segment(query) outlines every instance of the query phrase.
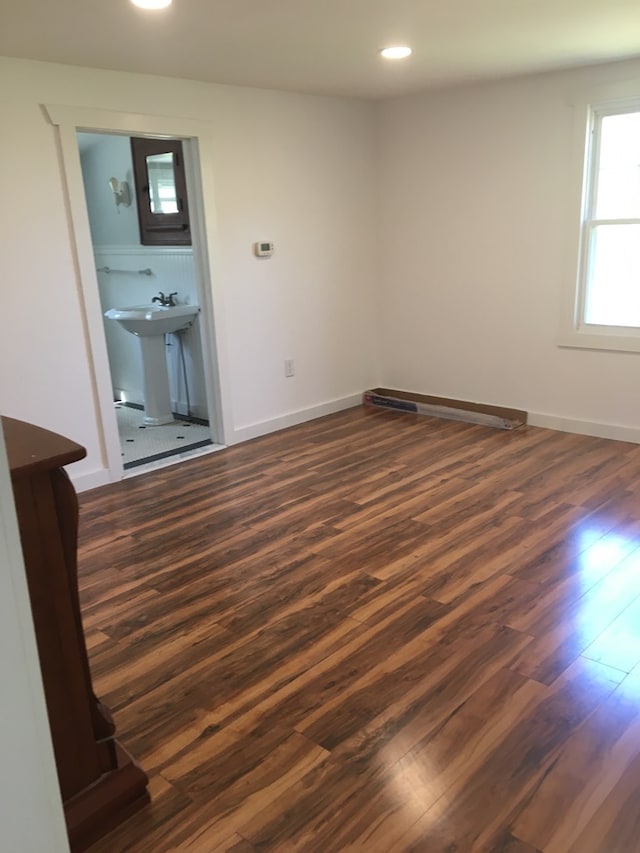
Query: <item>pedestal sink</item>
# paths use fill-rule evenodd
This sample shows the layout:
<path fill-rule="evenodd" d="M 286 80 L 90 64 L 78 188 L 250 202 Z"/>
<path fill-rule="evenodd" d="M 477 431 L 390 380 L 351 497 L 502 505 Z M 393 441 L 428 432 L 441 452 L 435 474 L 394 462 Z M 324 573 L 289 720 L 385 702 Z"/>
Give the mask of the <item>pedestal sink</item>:
<path fill-rule="evenodd" d="M 123 308 L 112 308 L 105 312 L 105 317 L 118 321 L 123 328 L 140 339 L 142 357 L 145 411 L 144 424 L 151 426 L 157 426 L 169 423 L 174 420 L 172 412 L 164 335 L 178 331 L 192 325 L 201 307 L 194 305 L 161 306 L 154 303 Z"/>

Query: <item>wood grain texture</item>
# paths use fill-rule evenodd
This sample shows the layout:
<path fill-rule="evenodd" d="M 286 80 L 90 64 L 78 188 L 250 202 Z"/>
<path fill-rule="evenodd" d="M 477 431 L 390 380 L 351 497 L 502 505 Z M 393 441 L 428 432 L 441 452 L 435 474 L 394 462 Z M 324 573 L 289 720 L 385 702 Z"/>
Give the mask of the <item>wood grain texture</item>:
<path fill-rule="evenodd" d="M 81 495 L 80 579 L 84 622 L 96 691 L 113 710 L 120 733 L 151 777 L 152 804 L 94 847 L 94 852 L 194 850 L 198 853 L 272 851 L 391 853 L 639 853 L 640 727 L 640 446 L 525 427 L 513 432 L 368 408 L 357 408 Z"/>

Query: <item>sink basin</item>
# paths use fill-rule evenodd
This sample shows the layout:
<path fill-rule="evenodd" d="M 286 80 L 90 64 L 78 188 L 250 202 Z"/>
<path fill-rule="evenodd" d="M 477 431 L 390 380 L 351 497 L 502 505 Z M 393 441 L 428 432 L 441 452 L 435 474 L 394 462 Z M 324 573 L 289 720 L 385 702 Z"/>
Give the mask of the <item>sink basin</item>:
<path fill-rule="evenodd" d="M 144 423 L 150 426 L 160 426 L 173 421 L 164 335 L 184 329 L 191 325 L 200 311 L 200 307 L 196 305 L 163 306 L 154 303 L 123 308 L 112 308 L 105 312 L 105 317 L 119 322 L 122 327 L 139 338 L 142 358 L 145 414 Z"/>
<path fill-rule="evenodd" d="M 196 305 L 186 305 L 164 306 L 153 303 L 122 308 L 112 308 L 105 312 L 105 317 L 116 320 L 129 332 L 141 337 L 146 337 L 175 332 L 189 326 L 200 311 L 200 307 Z"/>

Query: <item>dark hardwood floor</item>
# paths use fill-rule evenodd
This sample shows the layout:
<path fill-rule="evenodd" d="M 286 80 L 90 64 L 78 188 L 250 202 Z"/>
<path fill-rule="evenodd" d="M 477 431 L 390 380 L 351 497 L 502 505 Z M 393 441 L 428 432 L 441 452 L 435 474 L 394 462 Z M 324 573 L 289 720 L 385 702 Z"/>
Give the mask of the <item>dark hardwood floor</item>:
<path fill-rule="evenodd" d="M 319 851 L 423 851 L 427 853 L 638 853 L 640 849 L 640 446 L 531 428 L 510 432 L 380 410 L 357 408 L 80 496 L 80 581 L 84 620 L 96 692 L 113 711 L 120 738 L 149 773 L 152 804 L 91 849 L 97 851 Z"/>

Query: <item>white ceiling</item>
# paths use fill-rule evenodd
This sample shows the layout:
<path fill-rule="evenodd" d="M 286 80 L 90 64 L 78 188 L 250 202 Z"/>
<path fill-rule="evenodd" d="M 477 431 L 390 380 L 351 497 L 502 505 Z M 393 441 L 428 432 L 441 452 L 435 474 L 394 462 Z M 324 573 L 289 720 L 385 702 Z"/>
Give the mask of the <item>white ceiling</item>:
<path fill-rule="evenodd" d="M 381 98 L 462 82 L 625 58 L 640 55 L 640 0 L 174 0 L 170 9 L 153 13 L 134 8 L 127 0 L 0 0 L 0 55 L 209 81 L 323 94 Z M 412 45 L 413 57 L 395 64 L 383 61 L 376 51 L 394 42 Z"/>

